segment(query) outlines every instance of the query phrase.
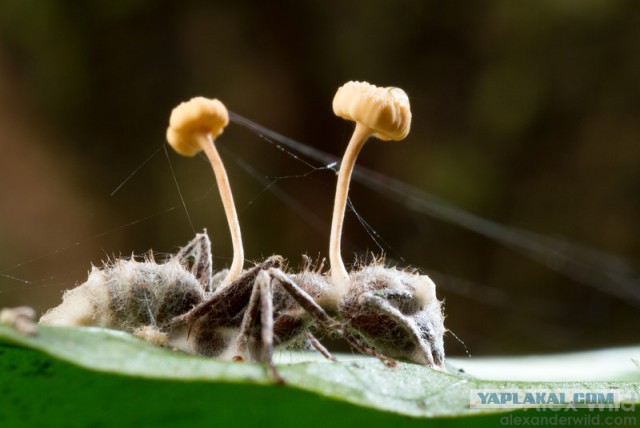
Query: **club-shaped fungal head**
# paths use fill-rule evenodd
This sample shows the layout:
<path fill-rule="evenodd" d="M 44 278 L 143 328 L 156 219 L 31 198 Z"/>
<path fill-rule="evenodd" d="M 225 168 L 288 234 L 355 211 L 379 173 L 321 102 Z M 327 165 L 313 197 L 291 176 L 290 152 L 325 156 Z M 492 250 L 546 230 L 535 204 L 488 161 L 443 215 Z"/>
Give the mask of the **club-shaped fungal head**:
<path fill-rule="evenodd" d="M 202 150 L 202 139 L 208 135 L 213 139 L 220 135 L 229 122 L 229 117 L 228 112 L 223 103 L 216 99 L 209 99 L 202 97 L 195 97 L 188 101 L 180 104 L 172 110 L 169 126 L 167 130 L 166 137 L 168 142 L 176 152 L 184 156 L 192 157 Z"/>
<path fill-rule="evenodd" d="M 372 130 L 372 134 L 377 138 L 386 141 L 390 140 L 397 141 L 404 139 L 409 133 L 412 118 L 408 96 L 402 89 L 394 87 L 378 87 L 367 82 L 350 81 L 339 88 L 333 100 L 333 108 L 335 115 L 364 125 Z"/>

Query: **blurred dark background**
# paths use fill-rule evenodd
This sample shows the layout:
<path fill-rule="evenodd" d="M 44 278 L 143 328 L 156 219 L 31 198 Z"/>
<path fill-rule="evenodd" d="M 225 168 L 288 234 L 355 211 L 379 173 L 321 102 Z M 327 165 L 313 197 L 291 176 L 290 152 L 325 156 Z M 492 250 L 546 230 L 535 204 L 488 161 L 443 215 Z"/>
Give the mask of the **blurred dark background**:
<path fill-rule="evenodd" d="M 333 116 L 330 105 L 336 89 L 348 80 L 366 80 L 378 85 L 401 87 L 410 95 L 413 114 L 412 132 L 405 142 L 396 143 L 368 142 L 358 164 L 406 182 L 464 210 L 493 221 L 560 240 L 548 242 L 550 268 L 493 240 L 446 221 L 437 220 L 354 183 L 350 194 L 357 211 L 381 236 L 390 263 L 409 264 L 433 275 L 446 302 L 447 326 L 464 341 L 472 355 L 565 351 L 637 343 L 640 298 L 640 279 L 635 271 L 640 255 L 640 2 L 603 0 L 553 0 L 461 2 L 422 1 L 283 2 L 41 1 L 4 0 L 0 8 L 0 306 L 28 304 L 42 311 L 60 302 L 61 291 L 83 281 L 90 266 L 113 256 L 154 250 L 169 254 L 206 226 L 212 238 L 216 267 L 228 265 L 231 255 L 230 240 L 210 168 L 201 158 L 187 159 L 168 153 L 191 218 L 185 214 L 163 147 L 169 113 L 176 104 L 197 95 L 220 98 L 229 109 L 285 135 L 332 154 L 341 156 L 353 126 Z M 275 252 L 288 258 L 292 267 L 300 266 L 301 254 L 326 256 L 335 174 L 301 163 L 247 130 L 232 123 L 219 140 L 238 206 L 248 260 L 258 260 Z M 344 257 L 380 250 L 352 213 L 346 222 Z M 592 265 L 568 266 L 574 277 L 559 273 L 567 263 L 553 254 L 574 251 L 573 257 L 590 250 Z M 257 178 L 268 181 L 280 177 L 275 186 L 318 218 L 314 219 L 270 192 Z M 446 345 L 450 354 L 464 354 L 464 348 L 450 337 Z M 617 292 L 620 272 L 626 279 L 628 297 Z M 110 194 L 143 164 L 117 192 Z"/>

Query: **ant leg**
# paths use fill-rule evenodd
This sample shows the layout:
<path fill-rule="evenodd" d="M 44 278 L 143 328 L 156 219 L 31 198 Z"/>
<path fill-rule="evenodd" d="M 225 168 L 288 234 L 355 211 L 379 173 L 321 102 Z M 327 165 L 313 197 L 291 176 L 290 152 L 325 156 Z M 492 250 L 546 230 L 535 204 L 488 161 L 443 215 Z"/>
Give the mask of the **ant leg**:
<path fill-rule="evenodd" d="M 334 362 L 338 360 L 319 342 L 319 341 L 312 333 L 307 330 L 305 334 L 311 346 L 315 349 L 323 356 L 327 359 Z"/>
<path fill-rule="evenodd" d="M 233 340 L 238 338 L 237 334 L 230 336 L 229 331 L 237 332 L 248 309 L 258 273 L 266 268 L 279 264 L 283 260 L 274 256 L 244 273 L 237 279 L 222 289 L 218 289 L 205 300 L 184 314 L 175 317 L 168 323 L 167 327 L 170 331 L 174 331 L 178 336 L 183 335 L 191 346 L 193 352 L 205 356 L 221 356 L 227 352 L 231 354 L 234 350 Z"/>
<path fill-rule="evenodd" d="M 177 323 L 184 320 L 193 321 L 200 317 L 207 316 L 211 318 L 222 319 L 231 319 L 239 313 L 244 310 L 248 302 L 257 276 L 260 271 L 279 266 L 282 262 L 281 256 L 271 256 L 263 262 L 246 271 L 237 279 L 222 289 L 219 289 L 207 300 L 198 305 L 186 314 L 176 318 Z"/>
<path fill-rule="evenodd" d="M 272 283 L 271 276 L 265 271 L 261 271 L 256 279 L 256 286 L 260 291 L 260 312 L 262 348 L 261 356 L 261 360 L 267 364 L 273 378 L 280 384 L 284 384 L 284 381 L 278 372 L 273 362 L 273 351 L 274 347 L 273 342 L 274 335 L 273 328 L 273 304 Z"/>
<path fill-rule="evenodd" d="M 199 233 L 185 246 L 181 248 L 174 258 L 178 260 L 181 264 L 188 265 L 191 258 L 193 261 L 190 271 L 197 279 L 205 292 L 211 292 L 212 268 L 212 264 L 211 243 L 205 229 L 204 233 Z"/>
<path fill-rule="evenodd" d="M 237 331 L 246 315 L 252 316 L 255 320 L 248 319 L 242 328 L 242 337 L 249 341 L 251 337 L 246 331 L 253 325 L 257 325 L 259 321 L 257 313 L 260 308 L 258 303 L 249 304 L 252 300 L 252 294 L 257 293 L 253 300 L 260 302 L 260 286 L 255 283 L 259 273 L 282 263 L 282 258 L 278 256 L 273 256 L 245 272 L 242 276 L 223 288 L 219 289 L 205 301 L 196 306 L 185 314 L 175 317 L 168 323 L 167 328 L 186 335 L 187 340 L 191 340 L 194 352 L 203 355 L 218 356 L 227 351 L 232 352 L 234 344 L 217 333 L 220 329 L 232 329 Z M 248 350 L 255 349 L 253 343 L 247 343 Z M 274 376 L 277 381 L 281 378 Z"/>
<path fill-rule="evenodd" d="M 260 307 L 259 303 L 261 291 L 259 286 L 257 286 L 257 277 L 251 293 L 250 299 L 243 317 L 240 327 L 240 331 L 236 342 L 233 360 L 236 361 L 242 361 L 245 359 L 244 355 L 248 355 L 248 343 L 252 334 L 252 330 L 255 325 Z"/>
<path fill-rule="evenodd" d="M 269 272 L 283 287 L 305 311 L 309 313 L 320 325 L 326 331 L 331 332 L 342 327 L 341 325 L 327 314 L 322 307 L 319 306 L 308 293 L 301 288 L 278 268 L 270 268 Z"/>
<path fill-rule="evenodd" d="M 250 299 L 243 317 L 236 345 L 234 360 L 239 361 L 243 361 L 243 355 L 248 355 L 253 358 L 255 353 L 255 349 L 250 349 L 249 342 L 253 335 L 254 328 L 259 324 L 261 331 L 259 342 L 261 348 L 257 360 L 267 364 L 271 376 L 280 384 L 285 383 L 273 363 L 273 311 L 271 277 L 262 269 L 256 276 Z"/>
<path fill-rule="evenodd" d="M 269 272 L 296 301 L 304 309 L 316 320 L 321 328 L 330 334 L 336 332 L 342 337 L 354 348 L 359 352 L 379 359 L 386 365 L 390 367 L 396 366 L 396 361 L 381 354 L 365 344 L 364 342 L 355 335 L 345 330 L 341 324 L 332 318 L 314 301 L 312 297 L 301 288 L 285 274 L 280 270 L 276 268 L 270 268 Z"/>
<path fill-rule="evenodd" d="M 354 348 L 359 352 L 363 354 L 371 356 L 378 359 L 388 367 L 397 367 L 397 362 L 393 359 L 388 357 L 378 352 L 374 349 L 365 344 L 360 338 L 355 335 L 351 333 L 346 331 L 342 331 L 341 334 L 344 339 Z"/>
<path fill-rule="evenodd" d="M 383 313 L 396 321 L 400 325 L 404 327 L 411 337 L 412 336 L 414 343 L 418 343 L 422 350 L 423 355 L 425 355 L 430 366 L 438 366 L 442 363 L 435 364 L 433 357 L 432 349 L 429 343 L 424 340 L 417 327 L 412 319 L 402 314 L 398 309 L 394 307 L 387 301 L 373 292 L 369 292 L 359 296 L 360 303 L 370 308 Z"/>

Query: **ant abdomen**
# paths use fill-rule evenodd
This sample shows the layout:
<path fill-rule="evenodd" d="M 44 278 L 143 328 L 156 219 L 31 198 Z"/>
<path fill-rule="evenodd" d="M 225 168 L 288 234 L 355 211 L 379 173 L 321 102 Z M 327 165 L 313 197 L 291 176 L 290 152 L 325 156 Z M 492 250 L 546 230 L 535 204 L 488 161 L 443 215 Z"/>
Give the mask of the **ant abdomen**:
<path fill-rule="evenodd" d="M 98 326 L 132 332 L 143 326 L 151 326 L 160 329 L 175 317 L 188 311 L 205 298 L 205 293 L 200 283 L 191 272 L 187 271 L 175 259 L 161 265 L 150 261 L 139 262 L 132 260 L 120 260 L 115 263 L 106 265 L 103 269 L 93 268 L 86 282 L 64 294 L 62 304 L 48 311 L 40 320 L 43 324 L 63 326 Z"/>

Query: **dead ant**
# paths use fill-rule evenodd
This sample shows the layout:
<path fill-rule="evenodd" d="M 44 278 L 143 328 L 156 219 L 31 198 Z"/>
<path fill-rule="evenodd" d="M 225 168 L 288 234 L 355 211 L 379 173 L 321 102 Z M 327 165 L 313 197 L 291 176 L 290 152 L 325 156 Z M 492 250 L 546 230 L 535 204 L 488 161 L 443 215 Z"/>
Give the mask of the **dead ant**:
<path fill-rule="evenodd" d="M 385 140 L 401 140 L 408 134 L 411 120 L 409 101 L 403 90 L 396 88 L 380 88 L 364 82 L 350 82 L 338 89 L 333 102 L 335 115 L 357 122 L 340 168 L 334 207 L 330 245 L 331 275 L 322 274 L 322 263 L 314 269 L 309 259 L 301 273 L 286 273 L 281 256 L 273 256 L 243 272 L 243 253 L 240 230 L 228 180 L 213 141 L 228 123 L 228 113 L 222 102 L 197 97 L 173 109 L 167 135 L 168 142 L 180 155 L 193 156 L 203 149 L 213 167 L 232 235 L 234 258 L 230 269 L 212 275 L 210 243 L 206 233 L 199 234 L 166 263 L 157 265 L 152 258 L 145 261 L 120 260 L 102 269 L 94 268 L 85 283 L 65 294 L 63 303 L 43 316 L 41 322 L 46 324 L 97 325 L 131 331 L 152 341 L 192 353 L 237 361 L 245 360 L 266 363 L 276 379 L 280 379 L 272 361 L 274 346 L 285 346 L 301 342 L 309 344 L 328 359 L 336 360 L 310 330 L 343 339 L 358 352 L 376 357 L 389 366 L 395 366 L 395 357 L 444 370 L 443 335 L 445 331 L 441 304 L 436 297 L 434 283 L 426 276 L 410 271 L 384 267 L 380 260 L 347 273 L 340 255 L 340 240 L 350 178 L 357 154 L 370 135 Z"/>

